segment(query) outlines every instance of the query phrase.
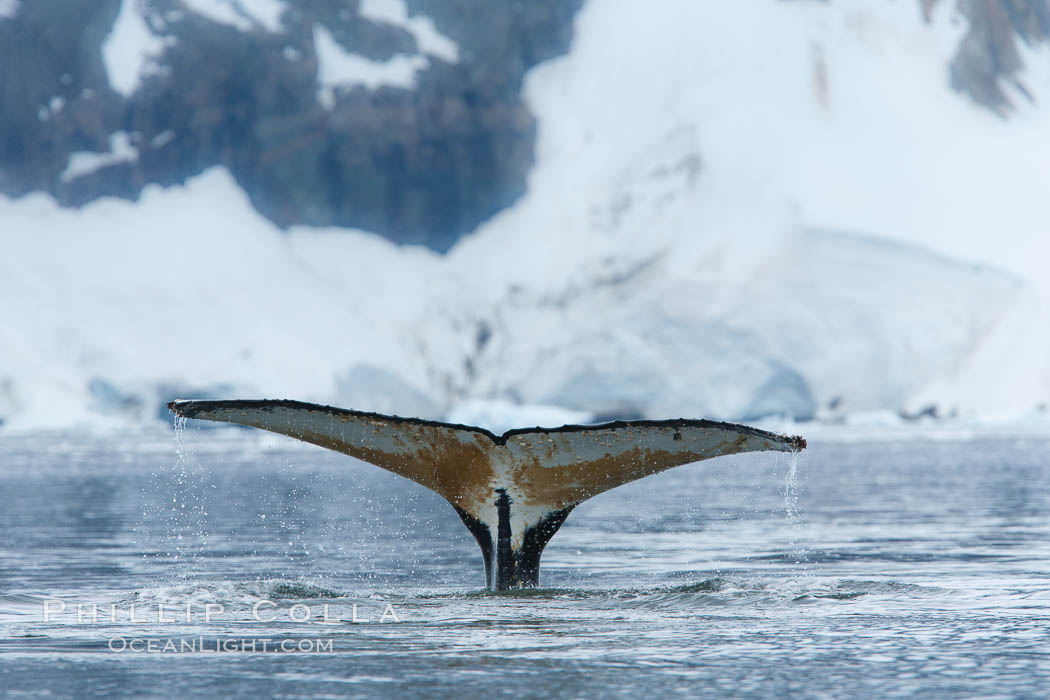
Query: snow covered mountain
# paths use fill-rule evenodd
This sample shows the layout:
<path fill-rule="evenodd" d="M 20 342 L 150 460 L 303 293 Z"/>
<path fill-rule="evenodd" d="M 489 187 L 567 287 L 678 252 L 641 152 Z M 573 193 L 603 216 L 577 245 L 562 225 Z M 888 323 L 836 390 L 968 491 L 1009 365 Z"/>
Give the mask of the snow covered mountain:
<path fill-rule="evenodd" d="M 981 31 L 973 5 L 879 0 L 822 3 L 681 1 L 653 7 L 633 2 L 587 2 L 576 16 L 570 51 L 527 72 L 521 98 L 537 121 L 534 160 L 522 196 L 442 254 L 348 228 L 277 227 L 225 167 L 213 167 L 177 186 L 145 185 L 137 203 L 107 197 L 70 210 L 43 192 L 0 201 L 5 253 L 0 270 L 6 322 L 0 327 L 0 415 L 12 428 L 155 419 L 164 400 L 179 396 L 291 397 L 387 412 L 432 416 L 468 416 L 478 400 L 562 407 L 535 420 L 684 415 L 747 420 L 773 414 L 828 417 L 870 410 L 980 414 L 1033 411 L 1050 400 L 1050 282 L 1043 271 L 1050 250 L 1041 186 L 1050 170 L 1043 153 L 1050 144 L 1050 52 L 1034 38 L 1010 32 L 1020 64 L 989 77 L 1009 102 L 996 102 L 963 81 L 963 46 Z M 380 3 L 423 50 L 359 79 L 396 82 L 419 67 L 462 56 L 462 42 L 442 43 L 442 22 Z M 311 94 L 319 109 L 340 108 L 339 81 L 317 66 Z M 209 3 L 232 23 L 250 21 L 255 2 Z M 140 136 L 111 137 L 109 157 L 145 141 Z M 314 22 L 311 37 L 318 51 L 330 46 L 324 23 Z"/>
<path fill-rule="evenodd" d="M 0 77 L 0 193 L 18 197 L 30 191 L 47 191 L 65 206 L 79 206 L 105 195 L 136 199 L 146 184 L 176 185 L 216 164 L 227 168 L 248 194 L 254 207 L 282 228 L 294 224 L 361 227 L 404 243 L 423 243 L 441 251 L 494 212 L 520 198 L 531 162 L 536 123 L 519 94 L 525 70 L 567 49 L 579 0 L 534 0 L 525 4 L 479 0 L 352 0 L 47 0 L 7 4 L 0 22 L 0 47 L 6 66 Z"/>

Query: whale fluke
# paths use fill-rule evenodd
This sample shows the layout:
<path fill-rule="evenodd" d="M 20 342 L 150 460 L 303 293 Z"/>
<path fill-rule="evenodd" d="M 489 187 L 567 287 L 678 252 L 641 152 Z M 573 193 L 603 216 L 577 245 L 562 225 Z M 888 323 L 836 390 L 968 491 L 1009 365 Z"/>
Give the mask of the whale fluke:
<path fill-rule="evenodd" d="M 435 491 L 449 501 L 479 543 L 485 563 L 487 588 L 497 590 L 538 585 L 540 554 L 576 504 L 619 485 L 674 467 L 727 454 L 771 450 L 793 452 L 806 448 L 805 440 L 734 424 L 706 420 L 618 421 L 596 425 L 517 429 L 498 435 L 482 428 L 350 410 L 288 400 L 178 400 L 167 405 L 178 416 L 257 427 L 338 451 L 398 474 Z"/>

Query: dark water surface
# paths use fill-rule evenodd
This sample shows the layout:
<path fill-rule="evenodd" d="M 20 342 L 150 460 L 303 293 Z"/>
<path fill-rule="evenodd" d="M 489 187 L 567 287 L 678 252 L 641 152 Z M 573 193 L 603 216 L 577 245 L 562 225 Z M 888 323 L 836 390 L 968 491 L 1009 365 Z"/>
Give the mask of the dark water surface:
<path fill-rule="evenodd" d="M 0 692 L 8 696 L 313 697 L 361 696 L 568 697 L 638 694 L 695 696 L 772 695 L 979 697 L 1045 697 L 1050 694 L 1050 440 L 1044 438 L 910 439 L 904 442 L 813 440 L 801 460 L 770 454 L 734 456 L 683 467 L 613 490 L 576 508 L 543 557 L 542 590 L 510 594 L 484 594 L 481 552 L 450 506 L 420 486 L 348 458 L 259 433 L 190 429 L 179 456 L 171 437 L 88 438 L 69 435 L 0 436 Z"/>

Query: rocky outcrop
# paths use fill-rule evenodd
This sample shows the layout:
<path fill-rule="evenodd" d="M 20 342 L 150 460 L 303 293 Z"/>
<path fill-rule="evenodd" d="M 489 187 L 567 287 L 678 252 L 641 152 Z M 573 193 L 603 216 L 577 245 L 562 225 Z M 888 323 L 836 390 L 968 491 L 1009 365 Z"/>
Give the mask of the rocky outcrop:
<path fill-rule="evenodd" d="M 958 9 L 969 21 L 969 30 L 962 40 L 950 66 L 950 80 L 953 88 L 968 95 L 977 102 L 1002 115 L 1008 114 L 1017 98 L 1032 100 L 1031 94 L 1017 75 L 1024 66 L 1018 50 L 1018 40 L 1030 45 L 1046 41 L 1050 36 L 1050 6 L 1046 0 L 959 0 Z M 925 8 L 928 14 L 932 2 L 925 0 Z"/>
<path fill-rule="evenodd" d="M 112 90 L 101 49 L 121 9 L 121 0 L 70 0 L 62 3 L 23 3 L 14 18 L 0 22 L 0 47 L 6 67 L 0 79 L 0 193 L 17 197 L 32 191 L 49 191 L 64 205 L 77 206 L 106 195 L 135 199 L 145 184 L 175 185 L 217 163 L 229 168 L 259 211 L 279 225 L 331 225 L 367 229 L 402 243 L 421 243 L 440 250 L 524 193 L 525 176 L 532 163 L 535 121 L 520 97 L 521 77 L 533 65 L 567 50 L 578 2 L 491 3 L 484 0 L 408 1 L 408 17 L 425 17 L 459 49 L 454 61 L 428 55 L 411 87 L 359 85 L 338 89 L 330 106 L 318 102 L 315 27 L 323 27 L 346 53 L 379 63 L 398 55 L 423 55 L 417 38 L 401 25 L 363 16 L 354 2 L 337 5 L 316 0 L 287 1 L 278 32 L 217 22 L 174 0 L 128 0 L 164 49 L 129 97 Z M 133 153 L 81 174 L 68 169 L 72 153 L 111 153 L 111 134 L 124 132 Z"/>

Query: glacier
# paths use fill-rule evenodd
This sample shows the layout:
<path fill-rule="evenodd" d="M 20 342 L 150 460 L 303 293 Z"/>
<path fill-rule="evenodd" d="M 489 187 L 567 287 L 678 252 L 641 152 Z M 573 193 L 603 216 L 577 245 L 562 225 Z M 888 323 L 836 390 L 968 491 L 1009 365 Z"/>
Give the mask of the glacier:
<path fill-rule="evenodd" d="M 579 14 L 571 52 L 529 71 L 524 94 L 539 123 L 536 160 L 524 198 L 487 221 L 444 255 L 413 246 L 398 246 L 365 231 L 293 227 L 284 232 L 256 212 L 229 172 L 216 167 L 176 187 L 147 186 L 138 203 L 103 198 L 74 212 L 42 193 L 0 202 L 5 255 L 0 262 L 0 416 L 5 430 L 154 423 L 166 399 L 217 396 L 293 398 L 383 412 L 501 424 L 681 416 L 755 420 L 768 416 L 830 420 L 892 412 L 969 416 L 1044 412 L 1050 395 L 1050 281 L 1042 270 L 1050 248 L 1039 188 L 1048 173 L 1045 160 L 1031 156 L 1050 147 L 1050 62 L 1043 49 L 1026 48 L 1033 101 L 1005 121 L 951 91 L 943 76 L 963 26 L 948 3 L 935 8 L 930 25 L 910 3 L 776 3 L 744 0 L 737 2 L 669 2 L 658 14 L 631 2 L 588 2 Z"/>

